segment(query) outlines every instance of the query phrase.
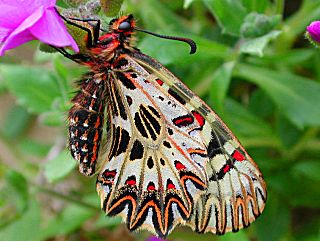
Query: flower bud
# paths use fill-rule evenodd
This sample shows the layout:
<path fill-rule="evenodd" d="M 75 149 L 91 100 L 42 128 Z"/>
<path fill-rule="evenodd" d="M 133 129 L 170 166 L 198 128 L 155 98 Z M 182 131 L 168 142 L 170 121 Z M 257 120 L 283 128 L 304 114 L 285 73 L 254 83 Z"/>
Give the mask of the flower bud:
<path fill-rule="evenodd" d="M 307 30 L 305 35 L 309 40 L 312 43 L 317 46 L 320 46 L 320 21 L 314 21 L 308 26 L 307 26 L 306 30 Z"/>

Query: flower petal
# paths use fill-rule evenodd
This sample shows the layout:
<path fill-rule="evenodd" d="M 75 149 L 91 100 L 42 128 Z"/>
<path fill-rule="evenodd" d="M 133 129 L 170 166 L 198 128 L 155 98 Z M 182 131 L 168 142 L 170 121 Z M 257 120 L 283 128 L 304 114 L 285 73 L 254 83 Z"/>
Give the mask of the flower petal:
<path fill-rule="evenodd" d="M 6 50 L 14 48 L 22 44 L 32 40 L 36 39 L 33 35 L 29 30 L 29 28 L 37 22 L 42 17 L 44 13 L 44 8 L 40 7 L 30 16 L 23 21 L 15 30 L 11 32 L 7 38 L 4 38 L 4 42 L 5 41 L 1 47 L 0 51 L 0 55 L 4 55 L 3 54 Z"/>
<path fill-rule="evenodd" d="M 1 21 L 0 23 L 0 27 L 10 28 L 11 29 L 15 28 L 29 16 L 29 13 L 25 11 L 22 10 L 22 9 L 15 6 L 4 4 L 0 4 L 0 17 Z"/>
<path fill-rule="evenodd" d="M 41 19 L 30 28 L 30 32 L 38 39 L 43 42 L 57 47 L 62 47 L 71 46 L 76 52 L 80 51 L 75 41 L 69 33 L 68 33 L 63 21 L 61 18 L 56 12 L 54 8 L 48 8 L 45 12 Z"/>
<path fill-rule="evenodd" d="M 0 17 L 1 21 L 0 23 L 0 27 L 12 28 L 16 28 L 18 26 L 27 18 L 34 13 L 37 9 L 42 7 L 45 8 L 54 7 L 56 2 L 56 0 L 0 0 Z"/>
<path fill-rule="evenodd" d="M 49 7 L 55 7 L 56 3 L 56 0 L 40 0 L 38 1 L 42 4 L 41 5 Z"/>
<path fill-rule="evenodd" d="M 10 37 L 10 41 L 6 41 L 5 44 L 2 45 L 0 49 L 0 56 L 4 54 L 5 51 L 16 47 L 30 41 L 35 39 L 35 37 L 28 31 L 30 30 L 26 30 L 22 32 L 21 32 L 17 35 L 11 35 Z"/>
<path fill-rule="evenodd" d="M 161 239 L 154 236 L 151 237 L 145 241 L 167 241 L 162 239 Z"/>
<path fill-rule="evenodd" d="M 8 35 L 9 35 L 10 31 L 10 29 L 6 28 L 0 27 L 0 43 L 4 42 Z"/>

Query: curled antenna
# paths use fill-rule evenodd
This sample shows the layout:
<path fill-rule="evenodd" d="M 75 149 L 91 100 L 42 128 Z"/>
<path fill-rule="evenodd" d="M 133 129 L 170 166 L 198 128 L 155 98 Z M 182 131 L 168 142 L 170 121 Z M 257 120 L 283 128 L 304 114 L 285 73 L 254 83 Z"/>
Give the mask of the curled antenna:
<path fill-rule="evenodd" d="M 135 28 L 135 30 L 142 32 L 158 37 L 165 39 L 170 39 L 185 42 L 190 45 L 191 51 L 190 49 L 190 54 L 194 54 L 195 53 L 197 48 L 196 44 L 192 39 L 179 37 L 163 35 L 154 33 L 147 30 L 139 29 L 140 28 Z"/>

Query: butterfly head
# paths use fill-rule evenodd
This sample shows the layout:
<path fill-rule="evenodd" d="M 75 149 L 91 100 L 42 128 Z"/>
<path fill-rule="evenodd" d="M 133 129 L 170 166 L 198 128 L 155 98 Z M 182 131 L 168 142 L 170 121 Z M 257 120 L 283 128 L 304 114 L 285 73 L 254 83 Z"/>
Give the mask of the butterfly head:
<path fill-rule="evenodd" d="M 113 51 L 120 46 L 126 45 L 127 47 L 131 45 L 132 37 L 133 32 L 134 33 L 135 29 L 135 25 L 136 23 L 132 14 L 129 15 L 123 16 L 122 17 L 111 20 L 109 24 L 109 30 L 107 34 L 100 36 L 98 42 L 100 47 L 108 52 L 112 52 Z"/>
<path fill-rule="evenodd" d="M 133 32 L 135 28 L 135 21 L 133 15 L 130 14 L 130 15 L 123 16 L 117 19 L 114 19 L 110 21 L 109 26 L 109 31 L 117 34 L 121 34 L 125 36 L 130 36 Z"/>
<path fill-rule="evenodd" d="M 135 21 L 133 15 L 127 15 L 111 20 L 109 24 L 109 31 L 105 34 L 99 37 L 98 41 L 97 41 L 96 45 L 90 48 L 90 52 L 99 57 L 100 61 L 102 57 L 106 57 L 108 59 L 114 55 L 116 49 L 129 49 L 133 46 L 134 38 L 131 37 L 135 31 Z"/>

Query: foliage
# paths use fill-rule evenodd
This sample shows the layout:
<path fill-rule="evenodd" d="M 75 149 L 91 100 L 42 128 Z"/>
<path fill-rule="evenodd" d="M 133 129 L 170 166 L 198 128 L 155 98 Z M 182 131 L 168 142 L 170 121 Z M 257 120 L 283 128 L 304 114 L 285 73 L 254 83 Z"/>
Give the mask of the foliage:
<path fill-rule="evenodd" d="M 165 35 L 185 36 L 194 39 L 198 46 L 197 54 L 191 56 L 183 43 L 166 40 L 139 33 L 137 45 L 142 51 L 163 63 L 211 106 L 215 109 L 237 136 L 260 167 L 268 186 L 268 199 L 265 212 L 249 228 L 236 234 L 228 234 L 221 237 L 210 234 L 199 236 L 187 228 L 179 228 L 169 236 L 169 240 L 266 240 L 270 241 L 283 240 L 319 240 L 320 214 L 320 159 L 320 107 L 320 59 L 319 50 L 310 45 L 304 37 L 305 27 L 320 14 L 320 2 L 315 0 L 294 1 L 274 0 L 187 0 L 183 1 L 155 0 L 141 1 L 125 0 L 122 9 L 135 15 L 139 19 L 138 26 Z M 82 176 L 74 169 L 75 163 L 66 151 L 66 113 L 75 89 L 75 82 L 86 70 L 57 54 L 41 53 L 33 43 L 9 52 L 0 59 L 0 104 L 1 108 L 0 129 L 0 189 L 0 239 L 9 241 L 22 240 L 28 241 L 53 240 L 144 240 L 151 235 L 144 233 L 127 234 L 117 218 L 105 217 L 100 210 L 94 184 L 96 180 Z"/>

